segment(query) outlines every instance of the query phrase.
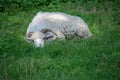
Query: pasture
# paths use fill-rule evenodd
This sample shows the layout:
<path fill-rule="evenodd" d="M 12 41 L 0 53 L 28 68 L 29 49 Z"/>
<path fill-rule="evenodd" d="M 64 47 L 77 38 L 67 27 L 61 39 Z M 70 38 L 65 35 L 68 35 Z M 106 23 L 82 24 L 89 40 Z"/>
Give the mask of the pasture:
<path fill-rule="evenodd" d="M 10 11 L 2 13 L 1 11 L 0 16 L 0 80 L 119 80 L 120 78 L 120 26 L 118 22 L 116 21 L 120 19 L 115 17 L 118 15 L 116 13 L 113 9 L 111 5 L 115 5 L 113 3 L 108 1 L 104 3 L 104 6 L 100 5 L 100 7 L 98 8 L 93 7 L 89 9 L 87 5 L 82 7 L 79 7 L 79 3 L 74 3 L 68 2 L 57 5 L 44 6 L 39 8 L 32 8 L 28 10 L 13 10 L 14 12 Z M 71 40 L 63 41 L 56 40 L 54 41 L 50 44 L 45 44 L 44 48 L 36 48 L 31 44 L 30 44 L 25 41 L 25 34 L 28 26 L 32 19 L 36 14 L 39 11 L 57 11 L 79 16 L 84 19 L 87 24 L 88 24 L 91 31 L 93 35 L 92 37 L 84 40 L 80 40 L 76 38 Z"/>

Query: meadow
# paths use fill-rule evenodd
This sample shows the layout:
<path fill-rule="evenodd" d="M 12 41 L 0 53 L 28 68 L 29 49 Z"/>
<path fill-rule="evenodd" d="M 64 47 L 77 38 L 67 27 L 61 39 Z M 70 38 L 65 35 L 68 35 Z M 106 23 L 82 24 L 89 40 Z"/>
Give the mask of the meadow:
<path fill-rule="evenodd" d="M 99 3 L 98 7 L 94 6 L 88 6 L 88 4 L 81 6 L 79 2 L 75 2 L 73 3 L 71 2 L 61 3 L 57 5 L 50 4 L 49 6 L 44 6 L 35 8 L 31 8 L 27 10 L 15 9 L 3 12 L 0 12 L 0 80 L 120 80 L 120 27 L 119 23 L 120 17 L 115 17 L 120 15 L 116 12 L 120 11 L 115 11 L 113 7 L 115 4 L 111 1 L 107 1 L 103 3 Z M 84 19 L 87 24 L 88 24 L 93 36 L 88 39 L 82 40 L 76 38 L 71 40 L 63 41 L 56 40 L 49 44 L 46 43 L 44 47 L 42 48 L 37 48 L 30 44 L 25 41 L 25 36 L 27 28 L 32 19 L 36 14 L 36 13 L 40 11 L 54 11 L 67 13 L 73 15 L 79 16 Z M 118 6 L 115 9 L 119 10 Z"/>

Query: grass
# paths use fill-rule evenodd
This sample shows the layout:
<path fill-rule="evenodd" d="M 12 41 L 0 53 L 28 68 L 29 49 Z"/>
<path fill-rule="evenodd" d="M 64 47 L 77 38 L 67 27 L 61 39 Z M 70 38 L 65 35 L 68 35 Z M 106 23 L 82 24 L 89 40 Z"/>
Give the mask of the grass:
<path fill-rule="evenodd" d="M 105 9 L 96 11 L 90 10 L 86 11 L 85 9 L 81 9 L 77 6 L 75 4 L 69 3 L 64 3 L 66 4 L 55 6 L 57 7 L 45 7 L 38 9 L 34 9 L 26 11 L 19 11 L 15 13 L 9 12 L 11 13 L 0 13 L 0 45 L 0 80 L 119 80 L 120 78 L 120 30 L 119 25 L 115 24 L 113 24 L 114 22 L 112 19 L 111 12 L 112 14 L 111 8 L 107 8 L 109 12 L 108 12 L 104 10 Z M 94 35 L 90 38 L 85 40 L 80 40 L 74 39 L 66 41 L 60 41 L 56 40 L 54 41 L 50 44 L 45 44 L 45 48 L 35 48 L 32 44 L 28 44 L 24 39 L 27 27 L 34 16 L 39 10 L 46 11 L 59 11 L 82 17 L 88 24 L 90 29 L 93 34 Z M 74 5 L 71 8 L 70 5 Z"/>

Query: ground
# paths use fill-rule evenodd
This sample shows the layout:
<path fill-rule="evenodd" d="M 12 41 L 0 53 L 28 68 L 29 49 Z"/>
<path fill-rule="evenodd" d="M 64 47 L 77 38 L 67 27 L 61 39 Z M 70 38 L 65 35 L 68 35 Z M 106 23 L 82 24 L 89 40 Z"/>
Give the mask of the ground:
<path fill-rule="evenodd" d="M 83 6 L 83 8 L 78 8 L 80 7 L 75 4 L 70 3 L 66 3 L 53 8 L 47 7 L 43 7 L 39 9 L 33 9 L 25 11 L 20 11 L 13 13 L 12 12 L 6 13 L 0 13 L 0 67 L 0 80 L 119 80 L 120 78 L 120 29 L 118 24 L 114 24 L 111 7 L 107 7 L 107 12 L 105 8 L 97 10 L 95 8 L 92 10 L 85 10 Z M 83 40 L 75 39 L 70 40 L 66 41 L 62 41 L 56 40 L 51 43 L 53 44 L 45 44 L 45 47 L 41 48 L 35 48 L 32 44 L 28 44 L 25 40 L 25 34 L 28 26 L 33 17 L 35 16 L 37 12 L 42 10 L 43 11 L 59 11 L 73 15 L 75 15 L 79 16 L 84 19 L 87 24 L 88 24 L 91 31 L 93 35 L 91 38 Z M 73 7 L 69 6 L 73 4 Z"/>

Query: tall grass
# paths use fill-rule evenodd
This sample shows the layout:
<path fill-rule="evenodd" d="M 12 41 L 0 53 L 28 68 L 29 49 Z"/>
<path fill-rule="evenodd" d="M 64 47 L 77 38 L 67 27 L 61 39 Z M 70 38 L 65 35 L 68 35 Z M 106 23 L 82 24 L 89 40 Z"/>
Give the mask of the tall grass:
<path fill-rule="evenodd" d="M 87 6 L 88 5 L 81 7 L 78 2 L 74 3 L 74 4 L 70 2 L 66 3 L 63 3 L 59 5 L 58 5 L 43 7 L 39 9 L 34 9 L 26 11 L 21 11 L 14 13 L 15 12 L 10 12 L 0 13 L 0 46 L 0 80 L 119 80 L 120 78 L 119 73 L 120 75 L 120 45 L 119 47 L 120 41 L 120 29 L 118 24 L 114 24 L 114 16 L 112 16 L 113 10 L 112 11 L 113 8 L 108 6 L 114 4 L 109 2 L 105 2 L 103 7 L 100 3 L 101 8 L 97 8 L 91 7 L 89 10 Z M 90 38 L 85 40 L 82 40 L 74 39 L 66 41 L 62 41 L 56 40 L 49 44 L 46 43 L 44 48 L 35 48 L 32 44 L 28 44 L 24 39 L 27 27 L 34 16 L 39 10 L 46 11 L 59 11 L 82 17 L 88 24 L 90 29 L 93 34 L 94 35 Z"/>

